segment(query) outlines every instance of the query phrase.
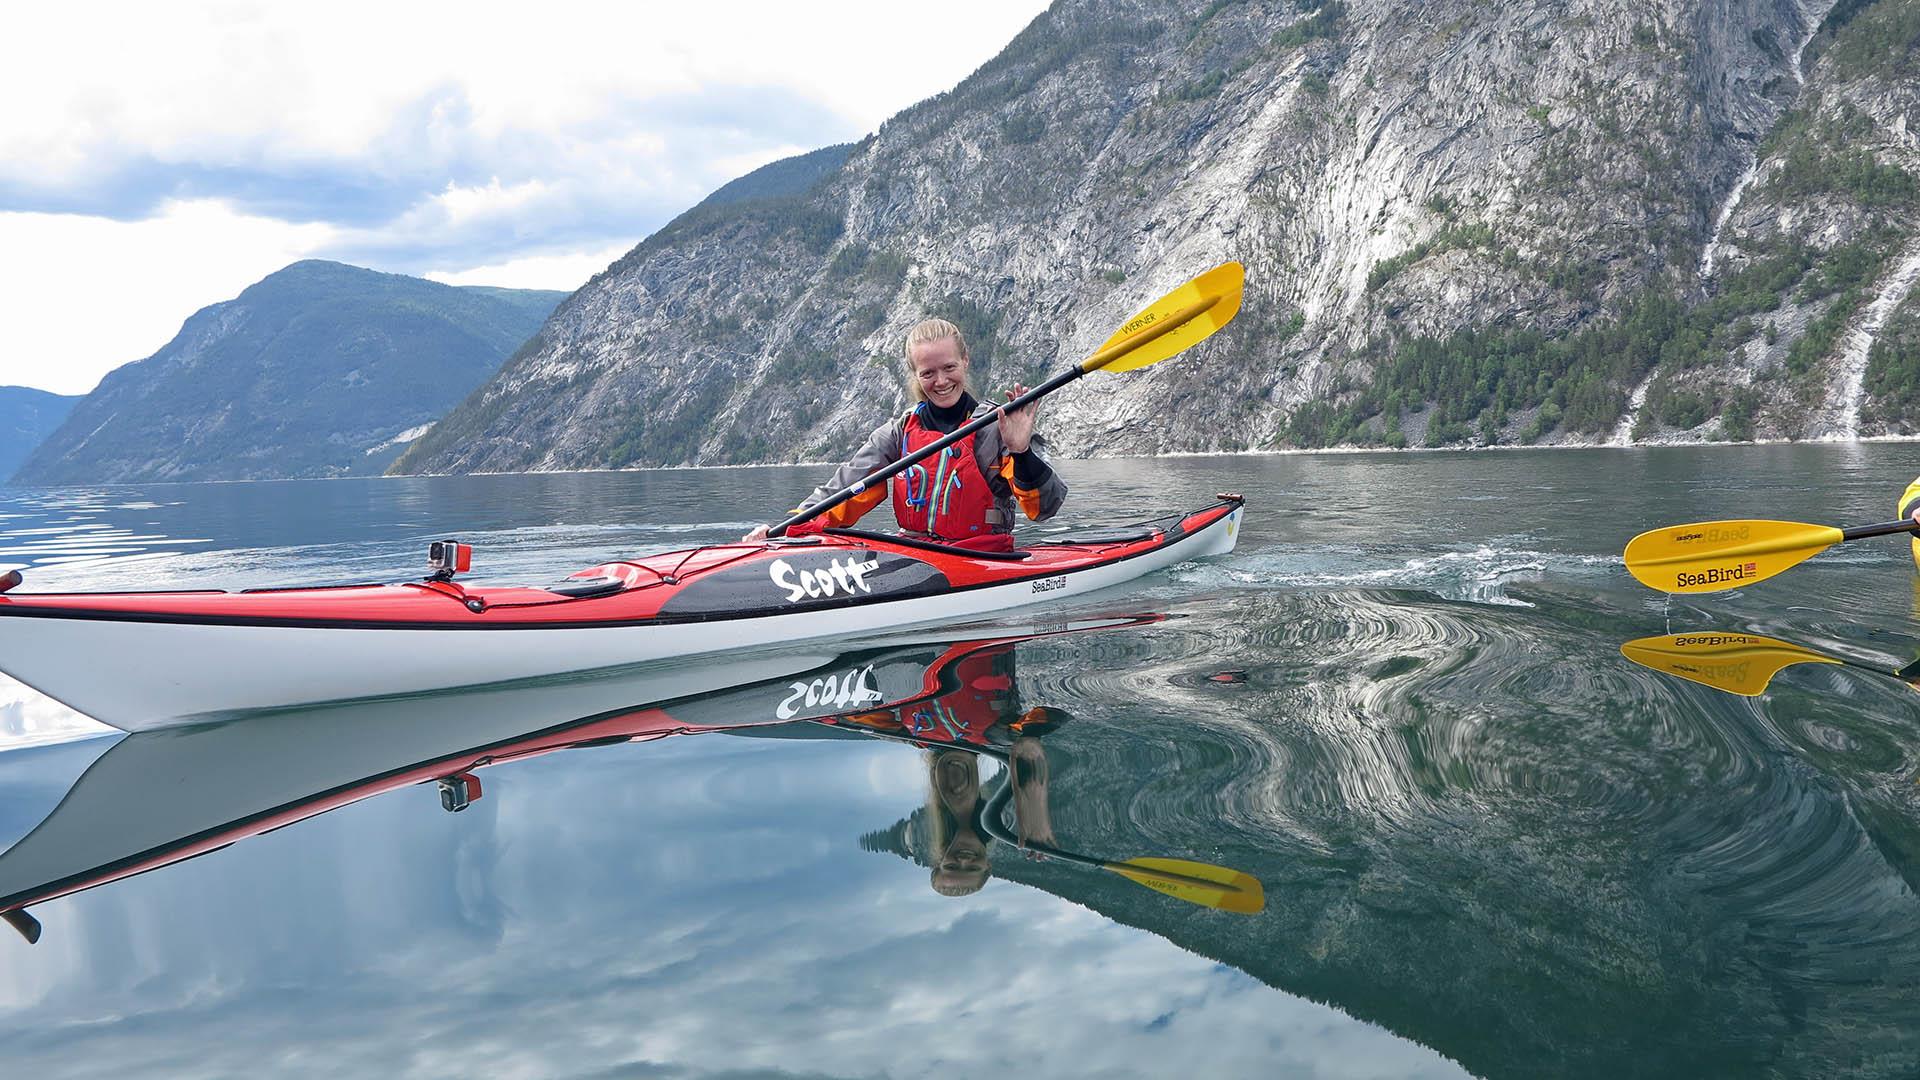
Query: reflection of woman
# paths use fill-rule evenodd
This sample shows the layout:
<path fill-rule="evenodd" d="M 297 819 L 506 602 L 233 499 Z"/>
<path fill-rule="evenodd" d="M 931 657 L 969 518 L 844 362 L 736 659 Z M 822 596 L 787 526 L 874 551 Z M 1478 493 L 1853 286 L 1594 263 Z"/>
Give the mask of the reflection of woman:
<path fill-rule="evenodd" d="M 981 648 L 969 644 L 957 659 L 933 661 L 931 668 L 939 672 L 938 691 L 885 708 L 824 719 L 824 723 L 860 728 L 880 736 L 910 740 L 928 749 L 928 792 L 926 808 L 907 843 L 931 869 L 931 886 L 944 896 L 964 896 L 980 890 L 990 874 L 988 837 L 1005 837 L 1004 822 L 986 822 L 982 816 L 1003 809 L 1003 796 L 990 801 L 983 796 L 979 759 L 981 753 L 1006 761 L 1006 778 L 1016 818 L 1016 843 L 1055 844 L 1048 804 L 1049 763 L 1039 737 L 1066 721 L 1066 713 L 1042 706 L 1022 711 L 1017 688 L 1014 645 L 1002 642 Z"/>
<path fill-rule="evenodd" d="M 931 887 L 943 896 L 965 896 L 979 890 L 986 882 L 990 869 L 986 844 L 978 829 L 981 799 L 978 757 L 972 752 L 954 749 L 929 752 L 928 832 L 926 856 L 931 866 Z"/>
<path fill-rule="evenodd" d="M 991 871 L 986 835 L 992 831 L 981 819 L 990 810 L 982 798 L 978 750 L 945 747 L 928 752 L 929 788 L 923 856 L 931 867 L 931 887 L 941 895 L 958 897 L 977 892 L 985 883 Z M 1007 751 L 1005 783 L 1011 784 L 1018 845 L 1036 844 L 1056 846 L 1049 806 L 1050 765 L 1040 740 L 1032 734 L 1015 734 Z M 1048 725 L 1057 719 L 1048 709 L 1036 708 L 1008 727 Z"/>

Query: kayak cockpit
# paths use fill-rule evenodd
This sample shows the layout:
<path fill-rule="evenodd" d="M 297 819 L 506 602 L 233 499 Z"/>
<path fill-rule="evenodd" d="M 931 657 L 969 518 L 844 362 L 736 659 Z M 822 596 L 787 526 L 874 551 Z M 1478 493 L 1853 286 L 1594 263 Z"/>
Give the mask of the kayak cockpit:
<path fill-rule="evenodd" d="M 1032 552 L 1019 550 L 1007 552 L 978 550 L 904 535 L 881 533 L 864 530 L 843 528 L 827 528 L 822 531 L 827 535 L 880 543 L 987 561 L 1017 561 L 1029 558 Z"/>
<path fill-rule="evenodd" d="M 1048 536 L 1037 541 L 1036 544 L 1057 545 L 1068 545 L 1120 544 L 1156 539 L 1163 531 L 1149 523 L 1136 526 L 1104 528 L 1089 528 Z"/>
<path fill-rule="evenodd" d="M 545 591 L 574 599 L 585 599 L 609 595 L 627 589 L 627 582 L 619 578 L 610 576 L 595 576 L 582 578 L 569 578 L 555 584 L 544 587 Z"/>

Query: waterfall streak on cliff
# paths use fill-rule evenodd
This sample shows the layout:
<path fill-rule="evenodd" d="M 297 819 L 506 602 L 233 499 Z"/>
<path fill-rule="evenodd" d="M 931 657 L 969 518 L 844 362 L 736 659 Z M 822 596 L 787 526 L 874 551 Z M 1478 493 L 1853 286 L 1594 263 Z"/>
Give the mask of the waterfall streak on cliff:
<path fill-rule="evenodd" d="M 1632 432 L 1639 413 L 1643 407 L 1656 372 L 1649 373 L 1633 391 L 1629 399 L 1626 410 L 1609 440 L 1609 445 L 1618 446 L 1627 446 L 1632 444 Z"/>
<path fill-rule="evenodd" d="M 1715 258 L 1720 246 L 1721 233 L 1745 191 L 1756 177 L 1761 162 L 1756 147 L 1750 151 L 1752 155 L 1742 175 L 1730 191 L 1717 214 L 1707 242 L 1703 249 L 1697 278 L 1703 282 L 1711 277 Z M 1796 87 L 1795 98 L 1806 84 L 1802 65 L 1805 51 L 1817 33 L 1824 10 L 1816 15 L 1803 4 L 1796 5 L 1805 31 L 1791 55 L 1789 70 Z M 1630 429 L 1631 414 L 1623 426 Z M 1637 407 L 1630 407 L 1630 415 Z"/>
<path fill-rule="evenodd" d="M 1880 330 L 1895 308 L 1907 297 L 1920 273 L 1920 241 L 1909 245 L 1902 253 L 1903 258 L 1880 291 L 1848 333 L 1839 366 L 1840 400 L 1846 402 L 1844 422 L 1831 436 L 1845 442 L 1858 438 L 1861 411 L 1864 395 L 1864 378 L 1871 348 Z"/>
<path fill-rule="evenodd" d="M 1719 238 L 1723 230 L 1744 192 L 1757 175 L 1760 163 L 1756 152 L 1718 211 L 1708 242 L 1704 247 L 1697 277 L 1704 282 L 1712 276 L 1715 257 L 1720 247 Z"/>

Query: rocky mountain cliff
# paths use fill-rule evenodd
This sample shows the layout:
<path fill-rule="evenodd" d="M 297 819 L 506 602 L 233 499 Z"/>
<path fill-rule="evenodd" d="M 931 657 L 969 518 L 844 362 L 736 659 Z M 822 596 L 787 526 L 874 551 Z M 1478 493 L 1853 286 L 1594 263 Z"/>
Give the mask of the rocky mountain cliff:
<path fill-rule="evenodd" d="M 562 305 L 534 341 L 395 466 L 400 471 L 512 470 L 838 458 L 900 398 L 896 343 L 915 320 L 939 312 L 970 331 L 978 381 L 996 388 L 1086 355 L 1135 308 L 1224 258 L 1247 264 L 1249 288 L 1239 321 L 1184 359 L 1061 394 L 1046 406 L 1045 430 L 1067 455 L 1290 447 L 1851 437 L 1920 425 L 1920 314 L 1907 299 L 1920 267 L 1920 146 L 1908 131 L 1920 86 L 1920 7 L 1907 0 L 1527 0 L 1523 2 L 1340 0 L 1061 0 L 957 88 L 897 115 L 806 190 L 701 207 L 661 229 Z"/>
<path fill-rule="evenodd" d="M 270 275 L 232 300 L 201 309 L 159 353 L 110 372 L 25 462 L 13 479 L 22 484 L 258 479 L 379 473 L 421 432 L 495 371 L 506 355 L 532 335 L 564 294 L 548 291 L 460 288 L 322 261 L 302 261 Z"/>
<path fill-rule="evenodd" d="M 59 395 L 28 387 L 0 386 L 0 477 L 10 476 L 32 450 L 60 425 L 80 397 Z"/>

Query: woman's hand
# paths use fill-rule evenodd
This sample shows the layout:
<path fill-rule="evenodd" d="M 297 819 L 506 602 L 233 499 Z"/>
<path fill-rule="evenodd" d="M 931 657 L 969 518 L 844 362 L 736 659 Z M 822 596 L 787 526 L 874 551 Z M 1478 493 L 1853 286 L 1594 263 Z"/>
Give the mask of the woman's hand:
<path fill-rule="evenodd" d="M 742 537 L 741 543 L 756 543 L 765 539 L 769 530 L 769 525 L 761 524 L 755 526 L 749 533 Z"/>
<path fill-rule="evenodd" d="M 1037 400 L 1017 410 L 1009 411 L 1002 407 L 998 424 L 1003 445 L 1009 453 L 1022 453 L 1028 450 L 1037 419 Z M 1023 384 L 1017 384 L 1006 392 L 1006 397 L 1010 401 L 1027 392 L 1028 388 Z"/>
<path fill-rule="evenodd" d="M 1050 768 L 1046 753 L 1038 738 L 1020 735 L 1013 740 L 1009 755 L 1010 781 L 1013 785 L 1017 837 L 1023 847 L 1029 842 L 1051 847 L 1057 844 L 1050 816 L 1049 793 Z"/>

